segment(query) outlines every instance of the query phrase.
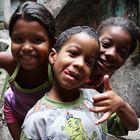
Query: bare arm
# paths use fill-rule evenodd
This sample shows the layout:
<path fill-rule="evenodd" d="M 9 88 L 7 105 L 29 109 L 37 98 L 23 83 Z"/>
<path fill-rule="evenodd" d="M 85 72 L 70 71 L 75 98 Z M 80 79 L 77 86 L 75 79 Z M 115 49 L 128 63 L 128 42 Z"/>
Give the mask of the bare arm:
<path fill-rule="evenodd" d="M 4 69 L 5 70 L 10 74 L 12 73 L 15 67 L 16 62 L 15 62 L 13 57 L 11 53 L 9 52 L 0 52 L 0 68 Z"/>
<path fill-rule="evenodd" d="M 120 118 L 123 125 L 126 129 L 130 130 L 134 130 L 138 129 L 138 121 L 137 116 L 135 112 L 128 103 L 124 102 L 123 101 L 122 105 L 116 112 L 119 117 Z"/>

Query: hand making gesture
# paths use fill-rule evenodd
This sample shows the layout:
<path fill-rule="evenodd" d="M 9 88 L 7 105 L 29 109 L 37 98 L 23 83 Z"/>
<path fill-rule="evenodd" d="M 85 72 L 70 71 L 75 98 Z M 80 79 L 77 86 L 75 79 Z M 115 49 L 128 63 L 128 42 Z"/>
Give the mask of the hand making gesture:
<path fill-rule="evenodd" d="M 123 100 L 113 89 L 110 83 L 109 82 L 109 76 L 107 75 L 105 75 L 103 79 L 104 84 L 105 92 L 101 93 L 103 94 L 98 94 L 93 97 L 93 101 L 94 108 L 90 108 L 90 110 L 97 113 L 101 112 L 104 113 L 102 117 L 98 120 L 97 119 L 96 124 L 99 124 L 109 119 L 109 118 L 112 114 L 112 113 L 116 112 L 119 117 L 125 128 L 130 128 L 128 129 L 133 130 L 134 127 L 132 127 L 137 125 L 131 125 L 138 121 L 135 121 L 137 118 L 136 114 L 130 106 L 130 105 Z"/>

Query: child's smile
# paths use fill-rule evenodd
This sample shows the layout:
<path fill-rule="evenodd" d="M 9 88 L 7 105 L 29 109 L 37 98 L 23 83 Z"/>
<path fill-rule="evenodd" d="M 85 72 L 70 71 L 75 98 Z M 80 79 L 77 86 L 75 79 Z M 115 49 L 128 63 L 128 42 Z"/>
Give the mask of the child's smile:
<path fill-rule="evenodd" d="M 75 88 L 83 84 L 83 80 L 84 81 L 88 79 L 92 69 L 92 67 L 94 64 L 99 50 L 98 45 L 95 39 L 90 37 L 90 36 L 85 33 L 80 33 L 73 36 L 65 42 L 63 46 L 59 52 L 55 54 L 54 60 L 54 67 L 53 65 L 54 74 L 56 78 L 57 81 L 59 81 L 60 86 L 66 89 L 71 89 L 72 87 Z"/>
<path fill-rule="evenodd" d="M 44 27 L 42 25 L 35 21 L 26 21 L 23 19 L 19 19 L 16 23 L 14 27 L 14 30 L 12 36 L 12 42 L 11 49 L 14 56 L 24 69 L 32 69 L 39 66 L 42 62 L 46 61 L 47 56 L 48 58 L 49 48 L 50 46 L 49 39 Z"/>
<path fill-rule="evenodd" d="M 99 70 L 106 73 L 107 72 L 111 72 L 116 70 L 120 68 L 125 62 L 127 58 L 129 52 L 128 52 L 130 48 L 131 40 L 129 33 L 120 27 L 110 27 L 103 31 L 100 37 L 101 46 L 100 53 L 98 60 Z"/>
<path fill-rule="evenodd" d="M 79 75 L 81 74 L 76 72 L 66 69 L 65 68 L 64 72 L 69 79 L 72 80 L 79 80 L 81 76 Z"/>

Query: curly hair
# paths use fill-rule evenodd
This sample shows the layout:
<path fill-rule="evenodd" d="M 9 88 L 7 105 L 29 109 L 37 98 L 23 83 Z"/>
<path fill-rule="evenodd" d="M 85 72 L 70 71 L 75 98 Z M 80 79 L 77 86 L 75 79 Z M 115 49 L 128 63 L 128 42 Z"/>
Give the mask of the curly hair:
<path fill-rule="evenodd" d="M 58 37 L 55 45 L 54 47 L 58 52 L 60 50 L 64 43 L 74 35 L 79 33 L 83 32 L 87 34 L 92 38 L 94 38 L 97 42 L 99 46 L 99 40 L 98 35 L 97 35 L 95 30 L 91 27 L 87 26 L 74 26 L 76 27 L 72 27 L 68 29 L 61 33 Z"/>

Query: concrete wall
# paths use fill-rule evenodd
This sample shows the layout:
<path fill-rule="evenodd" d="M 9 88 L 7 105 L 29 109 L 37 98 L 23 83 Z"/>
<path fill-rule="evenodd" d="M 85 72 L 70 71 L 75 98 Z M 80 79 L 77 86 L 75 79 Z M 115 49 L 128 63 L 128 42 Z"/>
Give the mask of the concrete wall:
<path fill-rule="evenodd" d="M 4 22 L 3 24 L 4 20 L 4 9 L 3 4 L 4 6 L 4 0 L 1 0 L 0 3 L 0 29 L 3 29 L 4 27 Z"/>
<path fill-rule="evenodd" d="M 59 14 L 62 9 L 66 4 L 68 1 L 69 0 L 37 0 L 37 2 L 42 4 L 46 6 L 48 9 L 54 16 L 55 17 Z"/>

